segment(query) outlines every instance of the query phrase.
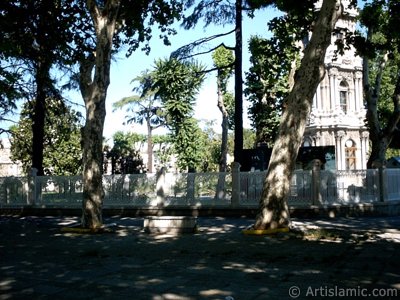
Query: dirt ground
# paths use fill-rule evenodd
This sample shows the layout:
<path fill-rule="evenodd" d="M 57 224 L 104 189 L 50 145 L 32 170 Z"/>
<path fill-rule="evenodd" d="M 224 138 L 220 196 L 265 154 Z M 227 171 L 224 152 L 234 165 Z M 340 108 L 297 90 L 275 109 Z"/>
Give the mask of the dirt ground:
<path fill-rule="evenodd" d="M 326 297 L 336 299 L 400 299 L 400 217 L 309 220 L 293 220 L 294 231 L 273 236 L 244 236 L 241 231 L 252 223 L 252 219 L 238 218 L 198 218 L 199 230 L 197 234 L 167 235 L 150 235 L 142 232 L 143 219 L 114 217 L 104 220 L 113 229 L 111 233 L 93 234 L 82 234 L 63 232 L 61 228 L 79 223 L 78 217 L 26 217 L 0 216 L 0 299 L 210 299 L 321 299 Z"/>

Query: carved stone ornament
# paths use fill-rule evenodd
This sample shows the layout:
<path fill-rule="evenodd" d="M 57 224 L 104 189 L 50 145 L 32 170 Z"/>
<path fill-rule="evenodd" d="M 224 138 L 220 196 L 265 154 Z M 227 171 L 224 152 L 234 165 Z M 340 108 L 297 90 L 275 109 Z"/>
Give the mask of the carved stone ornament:
<path fill-rule="evenodd" d="M 339 73 L 337 68 L 330 68 L 329 71 L 329 75 L 332 76 L 337 76 Z"/>
<path fill-rule="evenodd" d="M 345 136 L 345 131 L 341 130 L 337 132 L 335 136 L 337 138 L 341 138 Z"/>
<path fill-rule="evenodd" d="M 363 137 L 361 138 L 368 139 L 369 137 L 369 132 L 367 131 L 363 131 L 361 135 Z"/>

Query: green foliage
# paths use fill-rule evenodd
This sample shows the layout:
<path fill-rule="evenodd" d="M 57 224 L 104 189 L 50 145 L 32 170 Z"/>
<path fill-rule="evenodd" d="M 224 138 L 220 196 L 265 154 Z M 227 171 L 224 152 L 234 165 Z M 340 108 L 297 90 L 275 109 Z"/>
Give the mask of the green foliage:
<path fill-rule="evenodd" d="M 393 157 L 399 157 L 400 155 L 400 149 L 395 149 L 389 148 L 386 152 L 386 158 L 387 160 Z"/>
<path fill-rule="evenodd" d="M 80 131 L 82 126 L 81 123 L 82 116 L 77 112 L 65 105 L 63 101 L 49 98 L 46 102 L 48 113 L 45 120 L 45 139 L 43 147 L 44 149 L 44 171 L 46 175 L 75 175 L 81 172 L 82 159 L 81 148 L 81 138 Z M 34 100 L 24 104 L 18 125 L 12 127 L 11 140 L 11 160 L 22 162 L 24 173 L 28 173 L 32 164 L 31 152 L 32 146 L 32 123 L 31 116 L 34 105 Z"/>
<path fill-rule="evenodd" d="M 193 10 L 189 16 L 184 17 L 182 24 L 185 29 L 190 29 L 195 27 L 200 20 L 204 20 L 204 28 L 211 24 L 220 25 L 233 24 L 235 19 L 235 3 L 228 1 L 202 0 L 200 1 L 194 7 L 195 1 L 191 0 L 186 2 L 186 9 L 194 6 Z"/>
<path fill-rule="evenodd" d="M 161 105 L 160 100 L 156 95 L 156 91 L 152 89 L 152 78 L 150 73 L 147 69 L 139 76 L 131 80 L 139 85 L 133 88 L 133 92 L 139 93 L 128 97 L 125 97 L 113 104 L 113 109 L 121 109 L 125 107 L 128 114 L 126 117 L 128 124 L 133 123 L 143 124 L 144 122 L 153 129 L 165 124 L 165 113 L 163 108 Z"/>
<path fill-rule="evenodd" d="M 141 44 L 142 46 L 141 50 L 147 53 L 151 51 L 149 43 L 152 37 L 152 27 L 157 25 L 161 32 L 158 37 L 166 45 L 170 45 L 169 36 L 176 34 L 176 30 L 170 27 L 174 21 L 180 19 L 183 8 L 182 1 L 178 0 L 160 0 L 134 1 L 122 0 L 119 11 L 118 22 L 120 26 L 118 26 L 116 37 L 114 41 L 114 45 L 119 48 L 119 46 L 126 45 L 128 46 L 127 56 L 131 55 Z"/>
<path fill-rule="evenodd" d="M 173 152 L 173 146 L 172 148 L 173 143 L 172 136 L 168 134 L 169 135 L 154 135 L 153 138 L 153 145 L 154 153 L 157 159 L 159 164 L 156 165 L 157 168 L 160 169 L 163 167 L 167 168 L 167 171 L 170 166 L 171 160 L 174 153 Z"/>
<path fill-rule="evenodd" d="M 205 149 L 206 139 L 199 126 L 197 121 L 193 118 L 188 118 L 183 120 L 176 129 L 173 137 L 174 147 L 174 152 L 176 153 L 178 161 L 177 160 L 178 167 L 182 170 L 186 170 L 186 168 L 191 172 L 198 170 L 202 167 L 204 157 L 206 156 Z"/>
<path fill-rule="evenodd" d="M 228 49 L 224 46 L 220 46 L 213 52 L 212 57 L 214 65 L 217 69 L 217 77 L 221 86 L 220 87 L 223 93 L 227 92 L 227 84 L 229 79 L 232 75 L 234 68 L 234 63 L 235 57 L 234 59 L 233 51 Z"/>
<path fill-rule="evenodd" d="M 200 164 L 199 153 L 195 146 L 198 138 L 195 134 L 200 134 L 199 128 L 197 124 L 192 118 L 196 96 L 204 79 L 204 67 L 196 63 L 190 62 L 182 62 L 173 58 L 169 60 L 156 60 L 154 73 L 152 73 L 153 83 L 152 89 L 157 91 L 157 95 L 161 100 L 166 111 L 167 123 L 171 129 L 176 153 L 178 153 L 178 166 L 183 169 L 187 167 L 194 170 Z"/>
<path fill-rule="evenodd" d="M 353 35 L 348 34 L 346 37 L 346 42 L 355 46 L 358 54 L 364 58 L 364 72 L 368 77 L 368 83 L 364 87 L 368 111 L 366 121 L 370 132 L 371 148 L 372 148 L 367 166 L 371 168 L 373 160 L 384 160 L 382 153 L 387 150 L 382 142 L 385 139 L 392 139 L 390 146 L 397 147 L 399 120 L 400 116 L 399 109 L 400 80 L 398 74 L 400 67 L 400 35 L 398 31 L 393 29 L 400 23 L 400 3 L 396 0 L 374 1 L 366 2 L 359 17 L 362 27 L 362 31 L 357 32 Z M 391 154 L 386 153 L 386 157 Z M 377 104 L 375 102 L 377 95 Z"/>
<path fill-rule="evenodd" d="M 377 110 L 379 119 L 381 124 L 382 128 L 386 127 L 394 109 L 392 98 L 395 93 L 395 84 L 398 74 L 400 63 L 400 56 L 396 53 L 392 60 L 388 61 L 386 66 L 382 74 L 382 81 Z M 381 61 L 382 56 L 378 55 L 371 61 L 370 68 L 370 81 L 374 82 L 375 79 L 379 70 L 379 65 Z"/>
<path fill-rule="evenodd" d="M 132 132 L 125 133 L 121 131 L 117 131 L 113 136 L 114 147 L 113 148 L 118 150 L 121 154 L 126 154 L 132 149 L 134 149 L 136 144 L 139 143 L 143 143 L 147 140 L 146 139 L 145 135 Z"/>
<path fill-rule="evenodd" d="M 251 129 L 244 128 L 243 133 L 243 143 L 244 149 L 251 149 L 255 147 L 256 143 L 256 136 L 255 132 Z"/>
<path fill-rule="evenodd" d="M 252 37 L 249 44 L 251 66 L 246 76 L 246 87 L 245 92 L 250 103 L 248 111 L 252 126 L 257 130 L 257 143 L 266 143 L 270 148 L 273 145 L 277 132 L 283 107 L 283 101 L 288 94 L 289 90 L 289 84 L 288 79 L 294 57 L 293 53 L 296 48 L 286 48 L 276 39 L 269 40 L 258 37 Z"/>
<path fill-rule="evenodd" d="M 204 80 L 204 67 L 195 62 L 182 62 L 174 58 L 170 59 L 160 59 L 155 62 L 155 70 L 152 75 L 154 84 L 153 86 L 153 90 L 157 90 L 157 96 L 159 96 L 167 112 L 169 119 L 166 121 L 171 125 L 178 124 L 186 118 L 191 116 L 193 113 L 193 107 L 195 103 L 196 96 Z"/>
<path fill-rule="evenodd" d="M 214 129 L 215 121 L 207 121 L 203 127 L 202 131 L 203 131 L 204 138 L 206 142 L 205 145 L 203 161 L 201 168 L 202 172 L 215 172 L 219 171 L 219 166 L 221 158 L 221 148 L 222 138 L 221 134 L 216 133 Z M 228 153 L 232 155 L 233 151 L 233 136 L 228 136 L 228 141 L 227 145 L 228 149 Z"/>
<path fill-rule="evenodd" d="M 292 0 L 288 1 L 275 1 L 276 7 L 286 13 L 273 19 L 268 23 L 268 27 L 273 34 L 271 38 L 267 39 L 258 36 L 254 36 L 250 39 L 249 46 L 251 67 L 246 75 L 246 85 L 245 94 L 251 103 L 248 111 L 252 126 L 256 129 L 257 143 L 263 143 L 272 148 L 276 137 L 281 115 L 284 108 L 284 100 L 291 89 L 290 82 L 299 61 L 300 41 L 309 42 L 303 38 L 308 36 L 309 32 L 312 31 L 311 25 L 316 16 L 314 8 L 315 0 L 300 1 Z"/>
<path fill-rule="evenodd" d="M 146 140 L 146 136 L 139 134 L 130 132 L 128 133 L 124 133 L 118 130 L 113 136 L 113 140 L 114 144 L 111 150 L 107 147 L 105 147 L 105 157 L 107 161 L 104 163 L 105 173 L 107 170 L 108 160 L 111 160 L 111 174 L 128 174 L 141 173 L 145 171 L 145 168 L 139 149 L 136 150 L 137 144 L 143 144 Z"/>
<path fill-rule="evenodd" d="M 2 56 L 0 52 L 0 122 L 6 120 L 9 115 L 13 113 L 17 108 L 16 103 L 17 100 L 23 97 L 24 92 L 21 86 L 19 86 L 20 76 L 13 66 L 8 64 L 8 62 L 2 59 Z M 0 134 L 9 130 L 6 128 L 0 128 Z"/>
<path fill-rule="evenodd" d="M 233 93 L 229 92 L 225 92 L 223 95 L 224 101 L 225 106 L 228 113 L 228 127 L 230 130 L 234 130 L 235 124 L 234 120 L 235 102 L 235 98 Z"/>

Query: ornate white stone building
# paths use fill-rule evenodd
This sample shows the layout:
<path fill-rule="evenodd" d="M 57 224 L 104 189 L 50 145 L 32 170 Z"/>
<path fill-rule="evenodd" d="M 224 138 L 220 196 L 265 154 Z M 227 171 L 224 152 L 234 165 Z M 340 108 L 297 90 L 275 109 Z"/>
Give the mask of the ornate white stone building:
<path fill-rule="evenodd" d="M 364 106 L 362 79 L 362 59 L 355 55 L 354 49 L 346 50 L 344 54 L 335 56 L 335 41 L 342 38 L 345 30 L 355 31 L 357 10 L 347 8 L 348 1 L 342 0 L 345 10 L 342 18 L 337 21 L 336 28 L 340 30 L 332 37 L 332 41 L 325 58 L 326 72 L 325 76 L 317 88 L 309 121 L 303 139 L 303 146 L 335 146 L 334 161 L 329 162 L 327 157 L 326 169 L 348 170 L 361 169 L 366 169 L 369 140 L 369 134 L 365 124 L 366 110 Z"/>

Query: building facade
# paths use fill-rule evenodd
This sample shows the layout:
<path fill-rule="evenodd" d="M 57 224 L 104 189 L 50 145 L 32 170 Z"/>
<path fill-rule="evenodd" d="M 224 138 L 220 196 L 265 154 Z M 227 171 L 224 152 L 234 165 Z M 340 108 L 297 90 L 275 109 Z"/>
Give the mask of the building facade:
<path fill-rule="evenodd" d="M 337 32 L 332 37 L 332 41 L 327 51 L 325 59 L 326 71 L 325 76 L 318 86 L 313 102 L 313 106 L 303 140 L 303 146 L 334 146 L 336 151 L 326 158 L 326 169 L 347 170 L 366 169 L 369 140 L 369 134 L 365 123 L 366 111 L 363 98 L 362 69 L 362 58 L 356 55 L 354 49 L 346 50 L 343 56 L 335 53 L 336 47 L 335 43 L 337 39 L 342 39 L 346 30 L 355 31 L 357 10 L 348 8 L 348 1 L 341 1 L 345 7 L 344 15 L 336 23 Z"/>

